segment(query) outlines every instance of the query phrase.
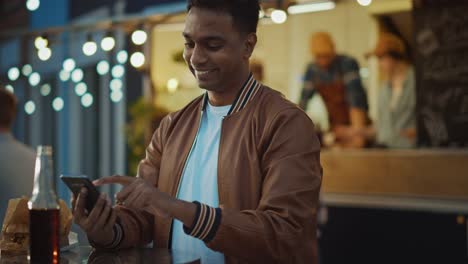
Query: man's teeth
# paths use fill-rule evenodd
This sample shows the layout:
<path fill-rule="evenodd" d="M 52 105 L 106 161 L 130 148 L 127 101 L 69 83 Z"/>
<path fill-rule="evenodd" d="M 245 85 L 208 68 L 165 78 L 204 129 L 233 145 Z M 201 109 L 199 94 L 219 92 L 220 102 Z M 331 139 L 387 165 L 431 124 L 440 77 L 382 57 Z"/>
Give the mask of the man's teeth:
<path fill-rule="evenodd" d="M 211 70 L 203 71 L 197 71 L 199 70 L 196 71 L 197 75 L 203 75 L 207 74 L 211 72 Z"/>

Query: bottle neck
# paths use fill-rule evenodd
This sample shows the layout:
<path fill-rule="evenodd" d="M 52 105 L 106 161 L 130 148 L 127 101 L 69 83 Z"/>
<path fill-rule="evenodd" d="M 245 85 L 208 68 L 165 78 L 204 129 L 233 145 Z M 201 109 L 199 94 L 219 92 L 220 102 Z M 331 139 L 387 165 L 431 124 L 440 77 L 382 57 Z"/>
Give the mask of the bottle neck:
<path fill-rule="evenodd" d="M 52 153 L 50 148 L 43 148 L 39 147 L 37 153 L 36 159 L 34 181 L 34 185 L 31 199 L 29 203 L 29 209 L 58 209 L 58 205 L 57 196 L 55 190 L 55 183 L 53 170 Z"/>

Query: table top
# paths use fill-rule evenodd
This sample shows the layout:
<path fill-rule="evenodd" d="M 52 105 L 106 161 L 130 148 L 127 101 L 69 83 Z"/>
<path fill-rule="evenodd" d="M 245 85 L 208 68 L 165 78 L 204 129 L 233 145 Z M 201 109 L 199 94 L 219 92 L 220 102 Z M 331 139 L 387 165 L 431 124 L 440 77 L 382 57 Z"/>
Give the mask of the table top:
<path fill-rule="evenodd" d="M 130 264 L 137 263 L 141 264 L 148 263 L 168 264 L 179 263 L 185 263 L 192 264 L 200 263 L 199 256 L 195 253 L 175 251 L 166 249 L 158 249 L 148 248 L 130 249 L 115 251 L 105 251 L 95 250 L 89 246 L 80 246 L 60 254 L 61 264 L 83 264 L 87 263 L 94 264 L 99 264 L 126 263 Z M 29 263 L 26 255 L 11 257 L 2 256 L 0 259 L 0 264 Z"/>

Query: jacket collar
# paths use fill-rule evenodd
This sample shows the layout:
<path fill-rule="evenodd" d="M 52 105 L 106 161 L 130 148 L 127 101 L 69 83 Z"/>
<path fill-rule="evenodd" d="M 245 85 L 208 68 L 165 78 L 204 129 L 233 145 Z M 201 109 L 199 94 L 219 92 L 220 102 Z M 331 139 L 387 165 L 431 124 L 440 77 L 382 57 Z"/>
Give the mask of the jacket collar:
<path fill-rule="evenodd" d="M 250 73 L 248 78 L 244 83 L 232 105 L 227 115 L 228 116 L 238 112 L 242 110 L 255 96 L 262 85 L 261 83 L 254 79 L 253 75 L 254 74 Z M 208 96 L 207 91 L 204 95 L 203 100 L 202 110 L 204 111 L 208 102 Z"/>

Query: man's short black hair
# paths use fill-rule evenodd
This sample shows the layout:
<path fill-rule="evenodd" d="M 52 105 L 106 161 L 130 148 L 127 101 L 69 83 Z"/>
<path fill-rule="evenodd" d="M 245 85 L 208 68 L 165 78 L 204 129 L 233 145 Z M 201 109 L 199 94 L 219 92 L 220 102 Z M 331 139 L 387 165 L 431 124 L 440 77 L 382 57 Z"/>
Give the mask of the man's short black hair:
<path fill-rule="evenodd" d="M 5 89 L 3 85 L 0 84 L 0 127 L 5 128 L 10 128 L 12 124 L 15 117 L 17 101 L 15 96 L 10 92 Z"/>
<path fill-rule="evenodd" d="M 232 16 L 234 25 L 241 33 L 249 33 L 256 32 L 259 18 L 260 5 L 258 0 L 188 0 L 187 5 L 187 11 L 194 7 L 216 11 L 225 12 Z"/>

